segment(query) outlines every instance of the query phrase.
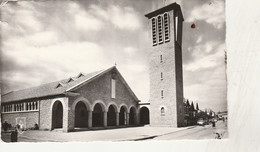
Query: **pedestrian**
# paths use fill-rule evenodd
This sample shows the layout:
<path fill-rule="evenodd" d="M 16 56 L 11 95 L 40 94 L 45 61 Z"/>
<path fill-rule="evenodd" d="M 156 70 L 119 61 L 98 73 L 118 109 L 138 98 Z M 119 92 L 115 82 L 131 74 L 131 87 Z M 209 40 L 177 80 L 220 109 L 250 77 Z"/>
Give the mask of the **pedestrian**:
<path fill-rule="evenodd" d="M 212 127 L 215 127 L 215 121 L 212 122 Z"/>
<path fill-rule="evenodd" d="M 19 130 L 20 129 L 20 125 L 18 123 L 16 126 L 16 131 L 18 129 Z"/>
<path fill-rule="evenodd" d="M 8 127 L 8 123 L 6 121 L 3 123 L 3 127 L 4 131 L 7 131 Z"/>
<path fill-rule="evenodd" d="M 15 130 L 11 132 L 11 142 L 17 142 L 18 135 L 17 128 L 15 126 Z"/>
<path fill-rule="evenodd" d="M 34 129 L 35 130 L 39 130 L 39 127 L 37 123 L 36 122 Z"/>

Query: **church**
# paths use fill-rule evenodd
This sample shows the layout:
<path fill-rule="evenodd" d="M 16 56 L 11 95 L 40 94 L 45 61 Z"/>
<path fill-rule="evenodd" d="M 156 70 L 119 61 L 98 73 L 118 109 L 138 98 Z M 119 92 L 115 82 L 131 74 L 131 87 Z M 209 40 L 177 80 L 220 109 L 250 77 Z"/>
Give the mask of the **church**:
<path fill-rule="evenodd" d="M 104 128 L 124 126 L 135 126 L 139 124 L 139 101 L 115 66 L 108 69 L 87 74 L 80 73 L 75 77 L 73 77 L 56 82 L 45 84 L 35 87 L 8 93 L 2 96 L 2 122 L 6 121 L 13 126 L 18 124 L 24 126 L 24 129 L 33 128 L 36 123 L 41 130 L 52 130 L 58 128 L 62 128 L 64 132 L 72 131 L 76 128 Z"/>
<path fill-rule="evenodd" d="M 78 128 L 86 128 L 90 129 L 101 128 L 111 128 L 133 126 L 148 124 L 153 126 L 179 127 L 184 126 L 183 84 L 182 55 L 182 22 L 184 21 L 180 7 L 177 3 L 173 3 L 144 15 L 148 20 L 148 29 L 150 44 L 149 48 L 150 54 L 149 70 L 150 80 L 150 98 L 149 103 L 141 103 L 118 70 L 115 65 L 108 69 L 87 74 L 81 73 L 76 76 L 55 82 L 45 84 L 35 87 L 12 92 L 2 95 L 2 105 L 1 120 L 15 126 L 18 124 L 26 129 L 32 128 L 37 124 L 41 130 L 52 130 L 60 127 L 64 132 L 74 131 Z"/>

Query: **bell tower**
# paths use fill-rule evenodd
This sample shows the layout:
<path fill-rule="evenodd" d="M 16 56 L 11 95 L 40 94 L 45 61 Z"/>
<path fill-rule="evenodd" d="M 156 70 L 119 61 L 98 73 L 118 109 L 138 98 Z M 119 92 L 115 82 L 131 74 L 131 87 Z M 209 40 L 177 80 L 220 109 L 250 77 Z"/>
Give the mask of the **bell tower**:
<path fill-rule="evenodd" d="M 151 126 L 159 126 L 178 127 L 183 126 L 184 120 L 183 93 L 183 81 L 182 58 L 182 28 L 184 19 L 182 13 L 180 6 L 176 3 L 173 3 L 156 10 L 149 13 L 144 16 L 148 18 L 149 34 L 149 40 L 150 44 L 149 48 L 150 52 L 149 68 L 150 82 L 150 122 Z"/>

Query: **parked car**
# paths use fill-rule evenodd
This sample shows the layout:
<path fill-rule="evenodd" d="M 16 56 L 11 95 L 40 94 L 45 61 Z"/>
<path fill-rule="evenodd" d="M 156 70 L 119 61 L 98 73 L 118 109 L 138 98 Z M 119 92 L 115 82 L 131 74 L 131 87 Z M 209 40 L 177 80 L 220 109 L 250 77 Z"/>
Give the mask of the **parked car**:
<path fill-rule="evenodd" d="M 197 122 L 198 125 L 203 126 L 205 125 L 205 121 L 201 118 L 199 118 Z"/>
<path fill-rule="evenodd" d="M 218 121 L 215 117 L 214 120 L 214 122 L 217 122 Z"/>
<path fill-rule="evenodd" d="M 212 118 L 211 120 L 210 118 L 210 123 L 216 122 L 215 123 L 218 121 L 216 118 Z"/>
<path fill-rule="evenodd" d="M 223 115 L 219 114 L 218 115 L 218 120 L 223 120 L 224 119 Z"/>

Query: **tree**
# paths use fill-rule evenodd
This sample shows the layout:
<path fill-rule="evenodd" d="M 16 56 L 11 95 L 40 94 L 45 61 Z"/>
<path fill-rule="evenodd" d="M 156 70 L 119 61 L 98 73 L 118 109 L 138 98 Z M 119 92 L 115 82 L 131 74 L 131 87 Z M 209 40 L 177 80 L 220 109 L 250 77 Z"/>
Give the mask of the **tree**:
<path fill-rule="evenodd" d="M 199 110 L 199 107 L 197 102 L 196 105 L 196 110 Z"/>
<path fill-rule="evenodd" d="M 190 111 L 195 111 L 194 105 L 192 100 L 192 102 L 190 107 Z"/>
<path fill-rule="evenodd" d="M 188 99 L 187 98 L 186 106 L 189 107 L 190 107 L 190 104 Z"/>

